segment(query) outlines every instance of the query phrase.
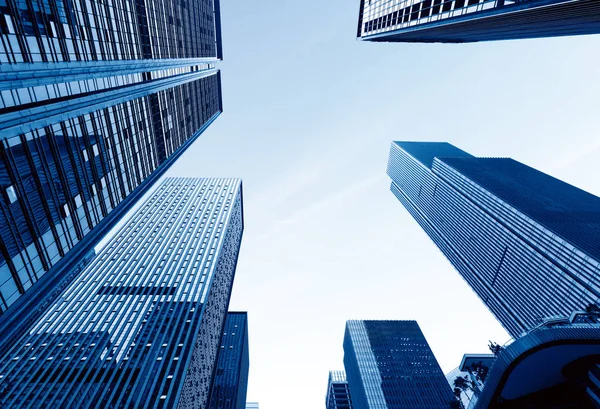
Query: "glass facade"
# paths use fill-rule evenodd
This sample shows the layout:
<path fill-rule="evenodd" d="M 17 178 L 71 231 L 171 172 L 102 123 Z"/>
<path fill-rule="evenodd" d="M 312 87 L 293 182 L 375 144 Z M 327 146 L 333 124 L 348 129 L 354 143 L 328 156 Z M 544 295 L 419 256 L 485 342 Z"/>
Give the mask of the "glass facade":
<path fill-rule="evenodd" d="M 352 401 L 346 375 L 344 371 L 330 371 L 327 390 L 326 403 L 326 409 L 353 409 Z"/>
<path fill-rule="evenodd" d="M 361 0 L 357 37 L 372 41 L 421 42 L 466 42 L 588 34 L 600 33 L 600 6 L 596 0 Z"/>
<path fill-rule="evenodd" d="M 454 396 L 442 371 L 416 321 L 347 321 L 344 342 L 344 363 L 353 405 L 355 409 L 447 409 Z"/>
<path fill-rule="evenodd" d="M 597 245 L 600 241 L 600 198 L 511 159 L 503 158 L 476 158 L 447 143 L 395 142 L 391 146 L 388 173 L 392 180 L 391 190 L 437 245 L 491 311 L 512 336 L 517 337 L 550 317 L 568 315 L 600 299 L 600 250 Z"/>
<path fill-rule="evenodd" d="M 60 284 L 67 273 L 147 190 L 222 111 L 220 72 L 214 66 L 221 57 L 219 0 L 190 1 L 186 0 L 106 0 L 101 2 L 84 0 L 0 1 L 0 215 L 0 316 L 0 332 L 12 331 L 16 323 L 37 318 L 10 316 L 30 311 L 43 301 L 38 298 Z M 36 283 L 39 291 L 26 291 Z M 19 300 L 19 305 L 5 312 Z"/>
<path fill-rule="evenodd" d="M 245 409 L 249 368 L 248 327 L 248 318 L 246 312 L 229 312 L 226 318 L 216 365 L 209 409 Z"/>
<path fill-rule="evenodd" d="M 0 406 L 4 408 L 59 407 L 71 408 L 166 407 L 190 408 L 207 407 L 214 370 L 234 276 L 243 228 L 241 181 L 236 179 L 167 178 L 152 194 L 90 263 L 58 296 L 24 334 L 11 340 L 11 346 L 0 356 Z"/>

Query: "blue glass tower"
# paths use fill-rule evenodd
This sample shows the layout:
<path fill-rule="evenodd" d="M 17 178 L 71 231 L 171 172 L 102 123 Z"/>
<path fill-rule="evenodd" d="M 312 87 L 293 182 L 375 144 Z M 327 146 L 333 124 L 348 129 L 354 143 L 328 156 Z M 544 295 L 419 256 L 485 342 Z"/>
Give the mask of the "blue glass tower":
<path fill-rule="evenodd" d="M 232 287 L 243 229 L 242 190 L 241 181 L 236 179 L 168 178 L 158 187 L 91 262 L 20 336 L 13 338 L 0 356 L 0 408 L 54 407 L 59 408 L 116 408 L 120 407 L 169 408 L 207 408 L 215 366 Z"/>
<path fill-rule="evenodd" d="M 10 337 L 18 324 L 34 320 L 55 289 L 66 286 L 80 261 L 222 111 L 220 74 L 215 65 L 221 57 L 219 0 L 193 1 L 165 0 L 105 0 L 101 1 L 65 0 L 0 1 L 0 203 L 0 333 L 3 339 Z"/>
<path fill-rule="evenodd" d="M 352 399 L 350 393 L 348 382 L 344 371 L 330 371 L 329 375 L 326 399 L 326 409 L 353 409 Z"/>
<path fill-rule="evenodd" d="M 221 343 L 216 365 L 209 409 L 245 409 L 249 368 L 248 325 L 247 312 L 228 312 L 221 339 Z"/>
<path fill-rule="evenodd" d="M 453 399 L 453 394 L 440 367 L 416 321 L 353 321 L 347 321 L 344 339 L 344 364 L 354 409 L 447 409 Z"/>
<path fill-rule="evenodd" d="M 477 158 L 447 143 L 407 142 L 393 142 L 391 149 L 387 174 L 392 178 L 391 190 L 437 245 L 490 310 L 511 335 L 517 336 L 550 317 L 568 315 L 600 299 L 600 198 L 511 159 L 505 158 Z"/>
<path fill-rule="evenodd" d="M 600 33 L 600 6 L 596 0 L 400 0 L 396 1 L 380 0 L 361 0 L 357 37 L 370 41 L 401 42 L 444 42 L 455 43 L 575 35 Z"/>

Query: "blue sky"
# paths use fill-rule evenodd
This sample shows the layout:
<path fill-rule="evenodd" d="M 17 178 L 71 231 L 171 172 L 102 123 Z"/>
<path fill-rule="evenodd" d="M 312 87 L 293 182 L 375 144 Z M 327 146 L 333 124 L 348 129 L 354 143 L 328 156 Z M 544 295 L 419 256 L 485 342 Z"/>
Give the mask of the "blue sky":
<path fill-rule="evenodd" d="M 457 45 L 379 44 L 355 41 L 358 1 L 270 0 L 255 2 L 222 1 L 224 56 L 222 68 L 224 113 L 169 171 L 170 176 L 232 176 L 243 177 L 246 227 L 230 309 L 249 311 L 251 364 L 248 400 L 261 402 L 261 409 L 323 408 L 328 370 L 342 368 L 344 323 L 348 319 L 417 319 L 445 373 L 457 366 L 464 352 L 485 352 L 488 339 L 503 343 L 509 337 L 391 193 L 385 170 L 391 140 L 440 140 L 449 142 L 477 156 L 509 156 L 600 195 L 600 149 L 598 103 L 600 93 L 599 36 Z"/>

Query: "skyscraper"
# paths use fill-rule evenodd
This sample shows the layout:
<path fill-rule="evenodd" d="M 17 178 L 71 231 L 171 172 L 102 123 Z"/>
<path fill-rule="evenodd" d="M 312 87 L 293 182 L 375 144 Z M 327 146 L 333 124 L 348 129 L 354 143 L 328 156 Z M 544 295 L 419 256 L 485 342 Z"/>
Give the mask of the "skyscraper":
<path fill-rule="evenodd" d="M 391 147 L 388 169 L 388 174 L 392 179 L 391 190 L 426 232 L 509 333 L 516 337 L 551 316 L 566 316 L 598 300 L 600 293 L 600 198 L 511 159 L 505 158 L 477 158 L 447 143 L 407 142 L 394 142 Z"/>
<path fill-rule="evenodd" d="M 4 336 L 11 333 L 17 323 L 35 319 L 30 314 L 48 301 L 44 297 L 67 284 L 70 273 L 79 262 L 222 111 L 220 75 L 214 64 L 221 58 L 219 0 L 193 1 L 158 0 L 52 1 L 0 2 L 0 30 L 2 37 L 0 48 L 0 242 L 0 316 L 18 301 L 0 320 L 0 332 Z M 26 291 L 34 285 L 37 291 Z"/>
<path fill-rule="evenodd" d="M 353 409 L 352 401 L 346 376 L 345 371 L 330 371 L 329 374 L 326 399 L 326 409 Z"/>
<path fill-rule="evenodd" d="M 575 35 L 600 33 L 600 4 L 595 0 L 400 0 L 396 1 L 380 0 L 361 0 L 360 7 L 357 37 L 370 41 L 397 42 L 440 42 L 455 43 Z"/>
<path fill-rule="evenodd" d="M 354 409 L 447 409 L 454 396 L 440 367 L 416 321 L 360 321 L 352 320 L 347 322 L 344 339 L 344 364 Z"/>
<path fill-rule="evenodd" d="M 206 408 L 234 276 L 243 228 L 241 180 L 235 179 L 168 178 L 160 185 L 94 259 L 48 307 L 44 315 L 37 320 L 0 355 L 0 408 L 52 407 L 71 408 L 147 407 Z"/>
<path fill-rule="evenodd" d="M 245 409 L 249 368 L 248 327 L 248 318 L 246 312 L 228 312 L 222 335 L 219 349 L 210 401 L 209 409 Z"/>

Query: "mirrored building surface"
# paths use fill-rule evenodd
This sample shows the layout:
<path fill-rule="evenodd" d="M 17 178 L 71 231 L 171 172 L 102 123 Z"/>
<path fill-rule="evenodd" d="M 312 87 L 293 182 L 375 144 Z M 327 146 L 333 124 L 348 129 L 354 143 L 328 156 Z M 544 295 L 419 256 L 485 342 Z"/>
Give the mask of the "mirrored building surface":
<path fill-rule="evenodd" d="M 509 158 L 477 158 L 447 143 L 429 142 L 394 142 L 391 147 L 388 168 L 392 192 L 418 222 L 485 304 L 512 336 L 516 337 L 550 317 L 564 316 L 598 301 L 600 294 L 600 198 Z"/>
<path fill-rule="evenodd" d="M 148 408 L 207 408 L 208 401 L 232 286 L 243 228 L 241 180 L 234 179 L 168 178 L 158 187 L 91 262 L 59 295 L 48 307 L 43 315 L 27 328 L 26 333 L 14 339 L 0 358 L 0 408 L 58 407 L 71 408 L 143 407 Z"/>
<path fill-rule="evenodd" d="M 361 0 L 357 36 L 362 39 L 370 41 L 397 42 L 444 42 L 455 43 L 545 37 L 590 34 L 600 33 L 600 4 L 595 0 L 393 0 Z"/>
<path fill-rule="evenodd" d="M 184 1 L 166 0 L 32 1 L 0 1 L 0 199 L 0 331 L 4 337 L 20 322 L 32 319 L 30 314 L 47 301 L 41 296 L 67 284 L 69 273 L 79 262 L 222 111 L 220 74 L 215 64 L 221 57 L 219 0 Z"/>

